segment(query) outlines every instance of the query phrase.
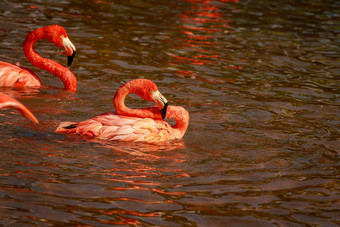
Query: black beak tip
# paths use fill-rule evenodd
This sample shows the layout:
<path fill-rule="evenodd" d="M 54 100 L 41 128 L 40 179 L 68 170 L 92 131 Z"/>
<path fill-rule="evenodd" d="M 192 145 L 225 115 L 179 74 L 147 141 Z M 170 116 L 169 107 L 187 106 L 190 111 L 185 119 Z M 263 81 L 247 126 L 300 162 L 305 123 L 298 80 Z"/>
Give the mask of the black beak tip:
<path fill-rule="evenodd" d="M 162 118 L 163 119 L 165 119 L 168 105 L 168 103 L 165 103 L 163 109 L 160 110 Z"/>
<path fill-rule="evenodd" d="M 71 56 L 67 56 L 68 62 L 68 66 L 71 66 L 72 63 L 75 55 L 76 53 L 76 52 L 75 50 Z"/>

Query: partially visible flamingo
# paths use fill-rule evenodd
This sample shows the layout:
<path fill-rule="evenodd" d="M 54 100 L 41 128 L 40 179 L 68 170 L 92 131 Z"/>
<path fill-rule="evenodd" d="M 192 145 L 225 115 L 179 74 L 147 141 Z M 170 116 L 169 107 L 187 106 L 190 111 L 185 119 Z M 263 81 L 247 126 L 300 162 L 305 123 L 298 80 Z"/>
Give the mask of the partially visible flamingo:
<path fill-rule="evenodd" d="M 77 87 L 77 83 L 76 78 L 68 68 L 52 60 L 40 56 L 34 49 L 34 44 L 41 39 L 46 39 L 59 47 L 64 47 L 68 58 L 68 67 L 72 64 L 73 59 L 75 55 L 76 48 L 69 39 L 64 28 L 58 25 L 52 25 L 36 29 L 28 34 L 23 44 L 23 48 L 27 59 L 35 66 L 39 68 L 47 71 L 59 77 L 62 81 L 66 90 L 76 91 Z M 5 87 L 23 88 L 26 87 L 41 87 L 42 85 L 41 80 L 32 70 L 5 62 L 0 62 L 0 86 Z"/>
<path fill-rule="evenodd" d="M 157 87 L 152 81 L 145 79 L 135 79 L 125 84 L 117 90 L 113 100 L 116 112 L 108 112 L 87 120 L 80 122 L 62 122 L 55 131 L 67 134 L 73 134 L 105 140 L 137 142 L 145 142 L 155 144 L 175 139 L 181 139 L 184 135 L 188 127 L 189 121 L 189 113 L 183 107 L 177 106 L 169 106 L 165 97 L 159 92 Z M 151 107 L 140 109 L 131 109 L 125 106 L 124 101 L 126 97 L 129 93 L 134 93 L 146 100 L 157 103 L 157 107 Z M 174 118 L 176 122 L 175 126 L 170 126 L 167 122 L 162 119 L 167 118 Z"/>
<path fill-rule="evenodd" d="M 5 94 L 0 92 L 0 109 L 7 108 L 14 108 L 21 112 L 27 119 L 29 119 L 35 123 L 39 123 L 35 116 L 21 103 L 15 99 Z"/>

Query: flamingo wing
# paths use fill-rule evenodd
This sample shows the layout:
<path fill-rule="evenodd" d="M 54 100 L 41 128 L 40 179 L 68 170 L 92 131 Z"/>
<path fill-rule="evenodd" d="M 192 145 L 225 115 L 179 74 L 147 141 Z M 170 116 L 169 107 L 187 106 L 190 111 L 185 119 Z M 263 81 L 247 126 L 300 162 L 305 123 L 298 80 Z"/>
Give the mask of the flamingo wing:
<path fill-rule="evenodd" d="M 166 122 L 162 121 L 155 120 L 148 118 L 142 118 L 130 117 L 114 114 L 113 112 L 109 112 L 84 121 L 78 123 L 72 122 L 62 122 L 56 130 L 56 132 L 60 132 L 68 134 L 77 134 L 82 136 L 86 136 L 95 137 L 99 139 L 116 141 L 137 142 L 141 142 L 156 143 L 165 141 L 171 139 L 171 134 L 170 132 L 171 128 Z"/>
<path fill-rule="evenodd" d="M 30 87 L 39 87 L 41 86 L 41 82 L 37 75 L 32 71 L 26 68 L 17 66 L 6 62 L 0 62 L 0 86 L 5 87 L 13 87 L 17 88 Z"/>

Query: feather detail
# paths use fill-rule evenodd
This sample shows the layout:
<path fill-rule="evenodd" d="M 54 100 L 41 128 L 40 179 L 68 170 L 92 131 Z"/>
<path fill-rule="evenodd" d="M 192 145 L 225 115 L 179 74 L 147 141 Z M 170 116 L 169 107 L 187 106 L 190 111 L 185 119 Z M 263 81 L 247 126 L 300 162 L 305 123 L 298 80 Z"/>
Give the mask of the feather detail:
<path fill-rule="evenodd" d="M 90 119 L 79 123 L 76 129 L 76 134 L 78 134 L 82 136 L 86 136 L 95 137 L 99 135 L 100 134 L 100 130 L 102 126 L 102 125 L 100 122 Z"/>
<path fill-rule="evenodd" d="M 117 126 L 104 126 L 103 125 L 102 130 L 99 136 L 98 137 L 98 138 L 106 140 L 109 140 L 117 134 L 111 132 L 115 132 L 118 128 Z"/>
<path fill-rule="evenodd" d="M 41 83 L 39 79 L 36 74 L 31 72 L 24 68 L 8 63 L 4 62 L 0 62 L 0 86 L 5 87 L 11 87 L 20 88 L 28 86 L 33 87 L 37 87 L 41 86 Z"/>

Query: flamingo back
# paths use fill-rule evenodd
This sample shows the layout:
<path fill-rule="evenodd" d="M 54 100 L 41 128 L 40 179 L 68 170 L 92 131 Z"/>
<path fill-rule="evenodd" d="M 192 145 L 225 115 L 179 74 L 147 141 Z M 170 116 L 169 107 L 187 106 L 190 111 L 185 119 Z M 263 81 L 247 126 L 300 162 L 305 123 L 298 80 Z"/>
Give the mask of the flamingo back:
<path fill-rule="evenodd" d="M 41 82 L 37 75 L 32 71 L 26 68 L 17 66 L 6 62 L 0 62 L 0 86 L 5 87 L 13 87 L 17 88 L 30 87 L 39 87 L 41 86 Z"/>
<path fill-rule="evenodd" d="M 177 138 L 171 126 L 166 122 L 162 120 L 155 120 L 148 118 L 141 118 L 118 115 L 113 112 L 108 112 L 87 120 L 78 123 L 74 122 L 62 122 L 55 131 L 67 134 L 75 134 L 83 136 L 94 137 L 98 139 L 116 141 L 137 142 L 158 143 L 163 142 Z"/>

